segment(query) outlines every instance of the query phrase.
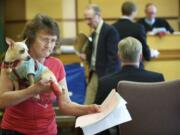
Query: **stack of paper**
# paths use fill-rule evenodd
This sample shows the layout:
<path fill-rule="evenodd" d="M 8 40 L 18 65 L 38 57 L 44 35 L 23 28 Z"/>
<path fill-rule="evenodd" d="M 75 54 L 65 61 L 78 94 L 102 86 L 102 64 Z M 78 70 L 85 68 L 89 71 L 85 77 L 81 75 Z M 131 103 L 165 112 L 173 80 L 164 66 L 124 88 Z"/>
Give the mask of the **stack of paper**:
<path fill-rule="evenodd" d="M 95 134 L 112 127 L 128 121 L 132 120 L 130 115 L 126 107 L 126 103 L 128 103 L 114 90 L 111 91 L 111 92 L 102 104 L 101 107 L 101 112 L 87 115 L 81 116 L 77 118 L 75 127 L 81 127 L 84 133 L 84 135 L 91 135 Z"/>
<path fill-rule="evenodd" d="M 154 29 L 150 32 L 147 33 L 150 35 L 155 35 L 161 32 L 167 33 L 165 32 L 167 32 L 166 28 L 162 27 L 158 28 L 152 28 Z"/>

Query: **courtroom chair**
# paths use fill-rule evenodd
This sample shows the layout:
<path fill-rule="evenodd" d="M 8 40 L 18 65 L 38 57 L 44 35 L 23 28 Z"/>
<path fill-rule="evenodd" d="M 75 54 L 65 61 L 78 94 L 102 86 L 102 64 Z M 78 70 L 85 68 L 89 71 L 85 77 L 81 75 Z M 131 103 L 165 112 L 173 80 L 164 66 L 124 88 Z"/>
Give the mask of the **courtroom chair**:
<path fill-rule="evenodd" d="M 120 133 L 120 135 L 180 135 L 180 79 L 176 80 L 156 83 L 145 83 L 126 81 L 120 81 L 118 84 L 117 90 L 120 95 L 127 101 L 127 107 L 129 111 L 132 118 L 132 121 L 119 125 Z"/>

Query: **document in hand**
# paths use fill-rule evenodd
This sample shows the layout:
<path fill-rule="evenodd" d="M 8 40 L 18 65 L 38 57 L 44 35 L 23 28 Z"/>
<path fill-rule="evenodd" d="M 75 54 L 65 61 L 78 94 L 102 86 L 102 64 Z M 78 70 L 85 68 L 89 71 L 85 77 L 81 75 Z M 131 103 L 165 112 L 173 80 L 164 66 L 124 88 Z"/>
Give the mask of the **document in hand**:
<path fill-rule="evenodd" d="M 101 105 L 101 112 L 87 115 L 81 116 L 76 119 L 76 122 L 75 127 L 79 127 L 83 129 L 84 135 L 91 135 L 95 134 L 112 127 L 123 123 L 128 121 L 132 120 L 130 115 L 126 107 L 126 103 L 128 103 L 114 90 L 113 89 L 105 100 Z"/>

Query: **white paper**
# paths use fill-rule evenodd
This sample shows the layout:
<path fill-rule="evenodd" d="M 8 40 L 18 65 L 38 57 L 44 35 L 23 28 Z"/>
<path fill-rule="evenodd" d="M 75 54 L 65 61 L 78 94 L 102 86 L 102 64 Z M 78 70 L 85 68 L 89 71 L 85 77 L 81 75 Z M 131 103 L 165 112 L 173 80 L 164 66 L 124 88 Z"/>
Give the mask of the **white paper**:
<path fill-rule="evenodd" d="M 70 45 L 61 45 L 60 48 L 61 53 L 75 53 L 75 51 L 74 46 Z"/>
<path fill-rule="evenodd" d="M 119 100 L 118 96 L 115 94 L 117 94 L 115 90 L 112 90 L 108 96 L 102 104 L 101 107 L 101 112 L 99 113 L 90 114 L 78 117 L 76 121 L 76 127 L 84 127 L 95 123 L 101 120 L 107 116 L 107 115 L 113 111 L 118 104 L 118 100 Z"/>
<path fill-rule="evenodd" d="M 147 33 L 150 35 L 155 35 L 160 32 L 165 32 L 166 34 L 167 30 L 163 27 L 159 27 L 161 28 L 152 28 L 154 29 L 150 32 Z"/>
<path fill-rule="evenodd" d="M 150 50 L 151 58 L 157 58 L 159 56 L 160 52 L 158 50 L 151 48 Z"/>
<path fill-rule="evenodd" d="M 113 89 L 101 106 L 102 110 L 100 113 L 91 114 L 78 117 L 76 121 L 76 127 L 81 127 L 85 135 L 92 135 L 100 132 L 104 130 L 120 124 L 131 120 L 131 117 L 126 107 L 126 101 L 114 90 Z"/>

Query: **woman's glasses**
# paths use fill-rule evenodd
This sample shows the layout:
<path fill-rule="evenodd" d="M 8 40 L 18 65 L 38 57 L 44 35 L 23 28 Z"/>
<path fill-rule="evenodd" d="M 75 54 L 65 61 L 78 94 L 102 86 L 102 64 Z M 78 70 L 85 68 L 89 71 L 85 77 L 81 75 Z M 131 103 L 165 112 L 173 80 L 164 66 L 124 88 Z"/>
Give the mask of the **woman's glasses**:
<path fill-rule="evenodd" d="M 56 38 L 52 38 L 40 36 L 37 38 L 39 42 L 43 45 L 52 44 L 56 44 L 57 40 Z"/>

